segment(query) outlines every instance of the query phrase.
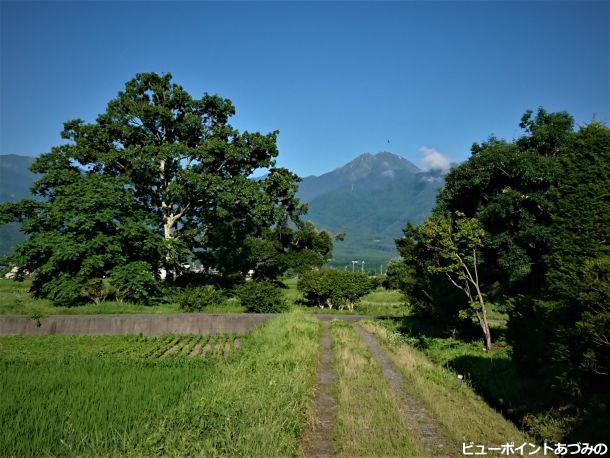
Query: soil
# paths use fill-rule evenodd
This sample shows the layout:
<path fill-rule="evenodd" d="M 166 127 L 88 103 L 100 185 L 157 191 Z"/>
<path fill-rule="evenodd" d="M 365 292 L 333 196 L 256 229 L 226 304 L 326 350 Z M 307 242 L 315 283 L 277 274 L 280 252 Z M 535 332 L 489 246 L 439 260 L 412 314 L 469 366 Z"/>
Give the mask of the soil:
<path fill-rule="evenodd" d="M 201 337 L 200 339 L 195 345 L 191 352 L 190 351 L 189 357 L 195 357 L 199 352 L 204 341 L 203 337 L 202 339 Z"/>
<path fill-rule="evenodd" d="M 331 352 L 329 322 L 323 322 L 323 329 L 321 341 L 322 350 L 318 370 L 317 379 L 318 385 L 315 400 L 315 420 L 309 431 L 306 433 L 303 444 L 303 456 L 308 457 L 330 457 L 333 453 L 333 444 L 332 435 L 335 416 L 336 400 L 332 393 L 332 388 L 335 378 L 335 374 L 332 368 L 331 361 Z"/>
<path fill-rule="evenodd" d="M 167 356 L 178 350 L 184 343 L 183 340 L 179 340 L 176 344 L 167 349 L 161 356 L 162 358 Z"/>

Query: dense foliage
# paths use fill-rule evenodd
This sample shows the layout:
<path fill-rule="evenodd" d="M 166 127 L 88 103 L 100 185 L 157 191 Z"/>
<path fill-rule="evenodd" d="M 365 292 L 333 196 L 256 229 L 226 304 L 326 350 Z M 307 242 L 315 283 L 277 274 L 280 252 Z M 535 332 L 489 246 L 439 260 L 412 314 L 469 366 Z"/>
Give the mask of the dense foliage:
<path fill-rule="evenodd" d="M 455 215 L 447 215 L 439 212 L 435 216 L 428 218 L 416 229 L 412 231 L 413 240 L 423 249 L 429 261 L 426 265 L 427 273 L 440 275 L 441 279 L 448 282 L 465 295 L 466 302 L 457 302 L 464 305 L 458 312 L 458 317 L 465 319 L 475 317 L 483 332 L 486 349 L 490 349 L 492 344 L 485 301 L 479 278 L 481 259 L 480 249 L 483 244 L 484 231 L 476 218 L 466 218 L 463 213 L 457 211 Z"/>
<path fill-rule="evenodd" d="M 542 377 L 550 377 L 555 385 L 577 396 L 588 393 L 602 391 L 608 392 L 610 367 L 610 298 L 609 281 L 610 267 L 609 254 L 610 226 L 607 219 L 610 214 L 610 129 L 597 123 L 593 123 L 581 129 L 570 138 L 564 152 L 556 159 L 562 172 L 552 195 L 553 201 L 547 253 L 543 259 L 545 274 L 540 293 L 517 301 L 509 325 L 510 336 L 515 348 L 515 354 L 522 366 Z"/>
<path fill-rule="evenodd" d="M 387 289 L 394 290 L 403 290 L 405 286 L 405 283 L 409 281 L 411 275 L 409 267 L 401 260 L 393 260 L 388 263 L 386 272 L 382 280 L 382 286 Z"/>
<path fill-rule="evenodd" d="M 206 285 L 198 287 L 187 288 L 177 295 L 176 301 L 181 309 L 188 312 L 199 312 L 211 306 L 219 305 L 226 301 L 226 298 L 222 291 L 211 285 Z"/>
<path fill-rule="evenodd" d="M 205 94 L 198 100 L 172 82 L 169 74 L 144 73 L 135 76 L 92 124 L 78 119 L 65 122 L 62 136 L 68 142 L 37 158 L 30 170 L 41 175 L 32 189 L 37 200 L 25 200 L 0 206 L 2 222 L 22 222 L 22 230 L 30 236 L 6 263 L 19 266 L 19 276 L 34 272 L 33 294 L 40 297 L 47 297 L 57 304 L 72 305 L 88 300 L 84 285 L 92 279 L 110 276 L 114 268 L 136 262 L 148 263 L 152 275 L 157 278 L 162 267 L 169 281 L 175 280 L 193 260 L 199 262 L 205 271 L 213 271 L 231 283 L 241 282 L 252 269 L 257 278 L 274 278 L 286 270 L 323 265 L 332 250 L 332 238 L 299 219 L 307 209 L 295 196 L 299 178 L 289 171 L 275 166 L 277 131 L 267 134 L 239 132 L 227 122 L 236 112 L 231 102 L 218 96 Z M 260 168 L 268 171 L 264 178 L 252 180 L 251 175 Z M 143 297 L 152 293 L 155 289 L 150 281 Z"/>
<path fill-rule="evenodd" d="M 341 309 L 346 307 L 350 310 L 354 309 L 359 299 L 371 292 L 375 285 L 372 279 L 365 274 L 361 273 L 334 269 L 323 269 L 304 273 L 300 276 L 297 286 L 302 293 L 305 300 L 308 304 L 322 308 L 326 306 L 330 309 L 334 307 Z"/>
<path fill-rule="evenodd" d="M 450 234 L 458 235 L 457 219 L 466 218 L 481 227 L 480 240 L 475 251 L 479 265 L 478 278 L 482 302 L 506 305 L 509 312 L 509 339 L 513 346 L 513 356 L 521 369 L 538 376 L 558 393 L 581 397 L 595 393 L 608 393 L 610 308 L 608 286 L 609 194 L 610 172 L 610 128 L 595 122 L 575 130 L 572 119 L 567 113 L 549 113 L 540 108 L 537 113 L 527 112 L 521 120 L 522 136 L 513 142 L 492 138 L 481 144 L 473 144 L 471 158 L 449 172 L 430 221 L 419 227 L 407 226 L 404 237 L 396 241 L 406 269 L 401 288 L 408 296 L 416 311 L 454 325 L 459 323 L 472 301 L 467 297 L 455 297 L 455 283 L 446 273 L 454 267 L 446 261 L 467 254 L 467 250 L 440 250 L 427 226 L 442 227 L 443 221 L 452 220 Z M 473 270 L 475 264 L 465 262 Z"/>
<path fill-rule="evenodd" d="M 282 290 L 272 282 L 268 281 L 249 281 L 235 288 L 235 292 L 241 303 L 249 313 L 278 313 L 287 310 L 287 305 Z"/>

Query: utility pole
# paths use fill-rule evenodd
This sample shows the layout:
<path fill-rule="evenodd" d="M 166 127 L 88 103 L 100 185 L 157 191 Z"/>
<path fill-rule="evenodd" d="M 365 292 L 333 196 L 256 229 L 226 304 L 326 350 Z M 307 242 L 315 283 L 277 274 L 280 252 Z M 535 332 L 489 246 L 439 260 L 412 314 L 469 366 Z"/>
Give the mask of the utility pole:
<path fill-rule="evenodd" d="M 383 264 L 380 264 L 380 275 L 383 275 Z"/>

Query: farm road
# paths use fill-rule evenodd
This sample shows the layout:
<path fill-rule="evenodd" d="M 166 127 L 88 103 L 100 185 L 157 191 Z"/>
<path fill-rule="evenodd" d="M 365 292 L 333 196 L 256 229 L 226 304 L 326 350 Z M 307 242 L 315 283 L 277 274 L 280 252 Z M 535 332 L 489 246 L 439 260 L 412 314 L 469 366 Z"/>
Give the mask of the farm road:
<path fill-rule="evenodd" d="M 405 387 L 407 381 L 374 336 L 361 327 L 357 322 L 361 319 L 369 317 L 364 316 L 348 320 L 368 348 L 390 386 L 397 403 L 396 407 L 407 423 L 414 438 L 421 443 L 429 456 L 439 457 L 450 455 L 448 446 L 437 422 L 419 400 L 406 392 Z M 333 388 L 337 376 L 331 364 L 332 360 L 331 341 L 328 321 L 338 316 L 322 317 L 323 325 L 321 340 L 321 353 L 318 371 L 318 385 L 315 400 L 315 418 L 312 425 L 305 435 L 302 450 L 303 456 L 320 458 L 333 456 L 333 435 L 336 415 L 337 401 Z"/>
<path fill-rule="evenodd" d="M 447 456 L 448 449 L 439 426 L 428 411 L 418 399 L 410 395 L 405 391 L 406 379 L 395 366 L 386 352 L 372 335 L 357 324 L 354 328 L 368 347 L 390 385 L 396 398 L 400 401 L 399 409 L 407 421 L 414 436 L 419 439 L 424 447 L 431 456 Z"/>
<path fill-rule="evenodd" d="M 323 328 L 321 340 L 321 355 L 319 364 L 317 377 L 318 383 L 315 401 L 315 416 L 314 423 L 306 434 L 303 443 L 303 455 L 309 457 L 332 457 L 333 447 L 332 434 L 335 416 L 336 399 L 332 392 L 332 387 L 336 377 L 334 371 L 331 366 L 331 341 L 328 320 L 323 322 Z"/>

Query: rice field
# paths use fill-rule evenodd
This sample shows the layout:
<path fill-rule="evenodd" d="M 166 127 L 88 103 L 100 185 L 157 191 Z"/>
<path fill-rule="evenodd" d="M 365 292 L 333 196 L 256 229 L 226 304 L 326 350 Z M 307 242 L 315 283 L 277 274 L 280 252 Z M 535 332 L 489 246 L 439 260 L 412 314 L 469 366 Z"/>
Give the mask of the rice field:
<path fill-rule="evenodd" d="M 300 425 L 304 425 L 308 403 L 313 387 L 313 379 L 307 376 L 315 371 L 318 323 L 304 317 L 291 315 L 272 320 L 246 336 L 229 334 L 146 337 L 142 336 L 68 336 L 0 337 L 0 456 L 81 456 L 179 454 L 197 453 L 223 455 L 230 452 L 229 448 L 240 446 L 244 454 L 249 449 L 294 451 L 298 449 Z M 235 416 L 239 417 L 240 427 L 230 429 L 236 437 L 226 437 L 227 421 L 235 423 Z"/>

